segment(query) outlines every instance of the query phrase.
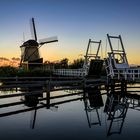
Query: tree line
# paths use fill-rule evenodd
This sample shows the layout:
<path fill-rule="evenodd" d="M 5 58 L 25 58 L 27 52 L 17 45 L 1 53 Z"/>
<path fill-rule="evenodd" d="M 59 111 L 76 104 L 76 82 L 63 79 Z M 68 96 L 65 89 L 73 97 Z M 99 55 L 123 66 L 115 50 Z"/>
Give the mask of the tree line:
<path fill-rule="evenodd" d="M 55 62 L 49 62 L 50 64 L 51 64 L 55 67 L 53 68 L 60 69 L 75 69 L 82 68 L 84 63 L 84 59 L 82 58 L 77 59 L 73 60 L 74 61 L 70 63 L 68 58 L 64 58 L 59 61 Z M 48 63 L 48 62 L 47 60 L 45 63 Z"/>
<path fill-rule="evenodd" d="M 0 66 L 0 77 L 15 76 L 38 76 L 36 75 L 41 76 L 48 76 L 53 73 L 52 72 L 51 70 L 38 69 L 26 70 L 27 69 L 20 70 L 20 68 L 18 67 L 16 67 L 12 65 L 7 65 L 9 66 Z M 59 61 L 57 62 L 47 62 L 49 61 L 44 62 L 44 64 L 53 65 L 54 70 L 55 69 L 60 69 L 58 68 L 64 69 L 62 68 L 69 69 L 67 68 L 74 69 L 81 68 L 83 67 L 84 59 L 81 58 L 79 59 L 74 60 L 71 64 L 68 59 L 69 58 L 64 58 Z"/>

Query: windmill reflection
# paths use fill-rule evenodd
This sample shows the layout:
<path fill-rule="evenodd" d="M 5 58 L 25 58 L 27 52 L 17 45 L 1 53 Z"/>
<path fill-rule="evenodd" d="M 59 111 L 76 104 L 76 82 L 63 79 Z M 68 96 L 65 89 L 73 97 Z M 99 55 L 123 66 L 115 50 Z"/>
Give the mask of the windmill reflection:
<path fill-rule="evenodd" d="M 39 98 L 42 97 L 43 97 L 43 92 L 41 92 L 38 94 L 29 96 L 29 95 L 22 96 L 21 100 L 23 101 L 25 106 L 29 107 L 33 107 L 33 109 L 31 113 L 31 117 L 30 126 L 33 130 L 35 127 L 35 125 L 37 113 L 37 106 L 39 103 Z"/>
<path fill-rule="evenodd" d="M 39 102 L 38 97 L 39 96 L 35 95 L 29 96 L 28 95 L 24 96 L 21 100 L 25 102 L 23 103 L 28 107 L 36 107 Z"/>
<path fill-rule="evenodd" d="M 45 97 L 43 96 L 43 92 L 35 95 L 27 95 L 22 97 L 22 101 L 24 102 L 24 105 L 30 108 L 32 108 L 31 111 L 32 111 L 30 125 L 33 130 L 35 128 L 35 124 L 37 115 L 37 110 L 41 108 L 46 107 L 46 109 L 50 109 L 52 111 L 56 111 L 58 110 L 58 106 L 56 106 L 62 104 L 75 101 L 83 99 L 83 97 L 81 97 L 81 96 L 77 98 L 76 94 L 77 95 L 82 94 L 83 96 L 83 92 L 81 92 L 81 89 L 78 93 L 76 89 L 76 93 L 72 93 L 64 95 L 50 96 L 50 93 L 46 92 Z M 70 98 L 66 100 L 64 97 L 68 97 Z M 55 99 L 57 100 L 54 102 L 52 102 L 54 98 Z M 59 100 L 56 99 L 61 99 Z M 74 95 L 74 99 L 73 97 Z"/>
<path fill-rule="evenodd" d="M 90 88 L 86 90 L 84 94 L 85 94 L 84 101 L 86 114 L 89 127 L 91 128 L 92 125 L 99 125 L 97 124 L 101 125 L 101 120 L 98 109 L 103 106 L 103 102 L 101 94 L 99 89 L 97 88 L 99 87 L 94 87 L 96 88 Z M 95 117 L 96 115 L 96 119 Z"/>
<path fill-rule="evenodd" d="M 129 106 L 128 100 L 126 96 L 121 96 L 120 92 L 114 92 L 116 93 L 112 93 L 108 94 L 104 110 L 104 113 L 105 111 L 108 117 L 107 120 L 110 121 L 109 127 L 107 132 L 107 136 L 109 136 L 113 134 L 119 134 L 121 133 L 125 118 L 126 118 L 126 114 Z"/>

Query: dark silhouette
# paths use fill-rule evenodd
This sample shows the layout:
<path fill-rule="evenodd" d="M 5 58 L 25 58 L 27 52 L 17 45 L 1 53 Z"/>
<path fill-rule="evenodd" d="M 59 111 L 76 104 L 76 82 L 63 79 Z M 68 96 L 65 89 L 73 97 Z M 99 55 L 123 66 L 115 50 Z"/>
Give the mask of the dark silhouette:
<path fill-rule="evenodd" d="M 100 90 L 99 91 L 98 87 L 94 87 L 96 88 L 90 88 L 86 89 L 84 97 L 84 101 L 86 114 L 89 127 L 91 128 L 92 125 L 97 125 L 97 124 L 101 125 L 101 121 L 100 116 L 98 110 L 99 108 L 103 106 L 103 102 Z M 97 118 L 95 121 L 94 118 L 96 114 Z"/>
<path fill-rule="evenodd" d="M 110 121 L 109 127 L 107 132 L 107 136 L 109 136 L 113 134 L 121 134 L 124 122 L 126 115 L 129 105 L 127 97 L 123 96 L 120 95 L 122 94 L 116 93 L 114 92 L 113 94 L 111 91 L 111 94 L 108 94 L 104 110 L 104 113 L 105 111 L 108 117 L 107 120 Z M 120 125 L 118 129 L 113 131 L 112 129 L 114 125 L 115 124 L 117 123 L 121 124 Z"/>

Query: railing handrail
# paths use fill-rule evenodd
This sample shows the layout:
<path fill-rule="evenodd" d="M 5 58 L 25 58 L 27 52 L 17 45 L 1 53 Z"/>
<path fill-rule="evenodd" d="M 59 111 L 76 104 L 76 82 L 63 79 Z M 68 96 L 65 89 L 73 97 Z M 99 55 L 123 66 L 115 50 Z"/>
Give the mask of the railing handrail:
<path fill-rule="evenodd" d="M 127 79 L 132 79 L 134 81 L 138 79 L 140 79 L 140 68 L 126 68 L 124 69 L 114 69 L 114 75 L 117 76 L 118 79 L 120 79 L 120 77 L 124 77 L 127 81 Z"/>
<path fill-rule="evenodd" d="M 87 75 L 87 73 L 86 69 L 81 68 L 79 69 L 56 69 L 52 72 L 57 75 L 70 76 L 83 76 Z"/>

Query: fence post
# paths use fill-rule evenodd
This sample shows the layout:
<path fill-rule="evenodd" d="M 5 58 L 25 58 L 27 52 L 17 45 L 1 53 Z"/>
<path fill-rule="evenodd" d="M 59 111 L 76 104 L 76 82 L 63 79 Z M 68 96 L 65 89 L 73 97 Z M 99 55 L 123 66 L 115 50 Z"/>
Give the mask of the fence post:
<path fill-rule="evenodd" d="M 50 81 L 51 80 L 47 81 L 47 85 L 45 86 L 47 86 L 46 93 L 46 98 L 47 104 L 46 102 L 47 106 L 47 109 L 51 108 L 50 107 Z"/>

